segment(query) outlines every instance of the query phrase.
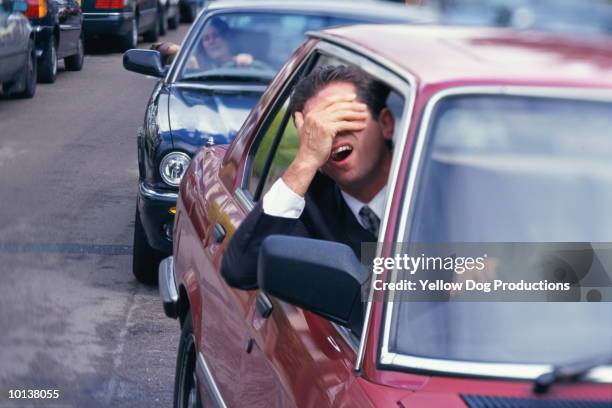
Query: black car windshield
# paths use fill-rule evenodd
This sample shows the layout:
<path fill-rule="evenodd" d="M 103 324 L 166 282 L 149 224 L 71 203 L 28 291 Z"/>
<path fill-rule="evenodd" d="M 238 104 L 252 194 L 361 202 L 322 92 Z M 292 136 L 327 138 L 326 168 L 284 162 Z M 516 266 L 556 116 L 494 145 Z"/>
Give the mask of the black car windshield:
<path fill-rule="evenodd" d="M 184 80 L 208 80 L 213 79 L 269 81 L 288 59 L 292 53 L 304 40 L 304 34 L 308 31 L 321 29 L 326 27 L 356 23 L 363 20 L 327 16 L 271 13 L 228 13 L 207 19 L 189 53 L 179 77 Z"/>
<path fill-rule="evenodd" d="M 415 243 L 474 242 L 612 242 L 612 136 L 612 103 L 538 97 L 468 95 L 447 97 L 441 100 L 433 112 L 428 127 L 427 140 L 410 215 L 411 224 L 402 240 Z M 612 355 L 612 303 L 480 302 L 410 302 L 409 294 L 403 295 L 386 310 L 391 311 L 388 351 L 404 355 L 429 358 L 483 362 L 546 364 L 558 364 L 599 355 Z"/>

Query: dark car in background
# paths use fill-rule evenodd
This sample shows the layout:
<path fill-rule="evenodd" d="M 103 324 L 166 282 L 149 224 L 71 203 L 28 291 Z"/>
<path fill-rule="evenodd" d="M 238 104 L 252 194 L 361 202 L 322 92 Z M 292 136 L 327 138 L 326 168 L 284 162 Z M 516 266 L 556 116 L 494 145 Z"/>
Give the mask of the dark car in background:
<path fill-rule="evenodd" d="M 52 83 L 56 80 L 59 59 L 63 59 L 67 71 L 78 71 L 82 69 L 84 58 L 84 50 L 82 24 L 83 18 L 79 1 L 75 0 L 28 0 L 28 7 L 26 13 L 36 33 L 36 53 L 38 57 L 37 73 L 39 82 Z"/>
<path fill-rule="evenodd" d="M 11 96 L 29 98 L 34 96 L 36 88 L 36 68 L 37 64 L 35 44 L 35 34 L 27 18 L 21 13 L 26 11 L 27 5 L 26 0 L 0 0 L 0 82 L 4 94 Z"/>
<path fill-rule="evenodd" d="M 137 47 L 139 35 L 143 34 L 145 41 L 155 42 L 163 29 L 160 15 L 163 8 L 158 0 L 83 0 L 82 4 L 84 20 L 84 30 L 87 41 L 102 38 L 116 38 L 119 42 L 119 47 L 123 50 Z"/>
<path fill-rule="evenodd" d="M 230 143 L 271 79 L 303 40 L 305 32 L 333 26 L 363 22 L 382 23 L 419 23 L 431 21 L 431 16 L 401 5 L 378 2 L 349 3 L 343 2 L 262 0 L 255 2 L 244 1 L 212 2 L 206 7 L 190 30 L 171 68 L 162 67 L 158 51 L 131 50 L 123 56 L 126 69 L 162 78 L 155 88 L 146 109 L 144 125 L 138 136 L 139 189 L 135 219 L 133 254 L 133 273 L 140 282 L 154 282 L 157 278 L 157 266 L 160 260 L 172 252 L 172 233 L 176 200 L 179 183 L 192 157 L 200 147 Z M 224 49 L 231 49 L 233 58 L 223 58 Z M 251 57 L 250 64 L 245 64 L 244 55 Z"/>

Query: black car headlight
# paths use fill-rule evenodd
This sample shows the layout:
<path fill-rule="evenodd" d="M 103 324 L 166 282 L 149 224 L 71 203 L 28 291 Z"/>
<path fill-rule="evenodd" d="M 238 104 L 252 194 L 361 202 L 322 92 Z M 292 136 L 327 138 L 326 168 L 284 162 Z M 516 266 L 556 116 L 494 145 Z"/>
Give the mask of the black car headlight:
<path fill-rule="evenodd" d="M 186 154 L 182 152 L 175 152 L 177 151 L 166 154 L 161 161 L 159 168 L 161 177 L 164 182 L 171 186 L 178 187 L 183 176 L 190 162 L 190 157 Z"/>

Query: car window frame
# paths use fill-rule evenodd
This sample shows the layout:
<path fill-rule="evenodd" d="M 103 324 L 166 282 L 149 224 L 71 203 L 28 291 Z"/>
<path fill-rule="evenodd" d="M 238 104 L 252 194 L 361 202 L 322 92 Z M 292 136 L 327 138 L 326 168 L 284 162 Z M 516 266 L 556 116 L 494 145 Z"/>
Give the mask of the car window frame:
<path fill-rule="evenodd" d="M 403 116 L 397 123 L 397 130 L 398 134 L 394 148 L 388 187 L 389 194 L 381 221 L 381 231 L 385 231 L 389 217 L 392 200 L 392 195 L 395 188 L 403 154 L 407 141 L 408 131 L 411 125 L 416 96 L 416 79 L 413 75 L 394 63 L 368 49 L 321 32 L 307 33 L 309 37 L 319 40 L 292 75 L 285 83 L 280 93 L 284 97 L 281 105 L 276 101 L 256 131 L 255 140 L 249 147 L 248 160 L 242 171 L 239 187 L 234 190 L 234 196 L 247 213 L 253 209 L 256 203 L 248 190 L 248 184 L 252 166 L 251 160 L 254 155 L 253 151 L 264 136 L 269 124 L 273 121 L 278 110 L 286 101 L 287 93 L 292 93 L 294 82 L 315 64 L 319 55 L 329 55 L 360 67 L 386 84 L 404 99 Z M 368 331 L 372 313 L 372 294 L 370 293 L 366 307 L 362 332 L 360 338 L 342 326 L 333 325 L 339 334 L 356 354 L 354 370 L 359 371 L 363 362 Z M 380 256 L 385 236 L 381 235 L 378 242 L 377 256 Z M 259 184 L 264 183 L 268 173 L 262 175 Z M 274 154 L 270 151 L 267 159 Z"/>
<path fill-rule="evenodd" d="M 277 129 L 264 162 L 261 177 L 258 182 L 254 194 L 251 194 L 249 188 L 254 166 L 254 160 L 262 143 L 276 118 L 279 113 L 289 99 L 295 84 L 299 79 L 303 77 L 305 72 L 309 72 L 313 65 L 315 65 L 319 55 L 312 54 L 306 57 L 305 63 L 296 70 L 296 74 L 289 79 L 281 92 L 281 97 L 275 100 L 271 109 L 259 128 L 252 144 L 250 145 L 246 164 L 244 169 L 241 187 L 254 204 L 259 201 L 261 193 L 263 189 L 273 161 L 276 152 L 288 123 L 291 118 L 289 111 L 285 112 Z"/>
<path fill-rule="evenodd" d="M 396 236 L 406 242 L 410 242 L 413 221 L 416 216 L 414 207 L 419 190 L 428 142 L 431 137 L 431 126 L 434 122 L 436 109 L 444 99 L 460 96 L 489 95 L 531 97 L 558 99 L 612 102 L 612 91 L 607 89 L 599 90 L 575 87 L 555 88 L 536 86 L 510 85 L 468 85 L 448 87 L 438 91 L 429 98 L 422 109 L 422 114 L 415 125 L 418 126 L 413 149 L 412 158 L 407 174 L 407 179 L 402 187 L 400 210 L 397 223 Z M 475 362 L 427 357 L 396 353 L 389 350 L 390 340 L 390 331 L 393 315 L 393 291 L 385 302 L 381 319 L 381 333 L 377 363 L 379 367 L 396 371 L 419 372 L 431 375 L 451 375 L 502 380 L 517 380 L 532 381 L 553 368 L 550 364 L 520 363 Z M 612 366 L 607 365 L 586 375 L 585 380 L 599 383 L 608 383 Z M 397 270 L 391 272 L 390 281 L 397 281 Z"/>

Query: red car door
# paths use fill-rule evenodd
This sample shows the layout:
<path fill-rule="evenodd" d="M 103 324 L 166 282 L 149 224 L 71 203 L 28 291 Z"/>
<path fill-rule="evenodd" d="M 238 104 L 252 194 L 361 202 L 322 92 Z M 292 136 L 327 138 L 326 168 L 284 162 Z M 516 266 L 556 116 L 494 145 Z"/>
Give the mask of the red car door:
<path fill-rule="evenodd" d="M 241 357 L 232 354 L 232 373 L 236 364 L 240 364 L 239 375 L 234 377 L 232 397 L 241 401 L 236 406 L 263 407 L 315 407 L 338 406 L 362 407 L 373 406 L 357 383 L 357 373 L 353 370 L 356 360 L 358 339 L 355 335 L 319 316 L 265 295 L 259 291 L 242 291 L 229 289 L 217 274 L 214 279 L 201 285 L 219 285 L 218 296 L 226 296 L 225 305 L 219 311 L 233 306 L 231 328 L 217 329 L 219 340 L 232 334 L 242 342 Z M 347 52 L 327 44 L 311 52 L 315 43 L 312 41 L 306 44 L 282 70 L 250 115 L 234 143 L 230 147 L 218 176 L 227 190 L 233 192 L 222 205 L 219 223 L 227 233 L 227 239 L 217 252 L 217 257 L 241 221 L 272 184 L 280 177 L 297 152 L 298 142 L 297 132 L 287 110 L 292 88 L 299 77 L 318 64 L 372 64 L 361 57 L 354 62 L 346 62 L 335 57 L 333 53 L 334 49 L 348 57 Z M 239 335 L 233 331 L 240 325 L 232 320 L 242 314 L 243 332 Z M 219 267 L 220 258 L 216 258 L 215 269 Z M 238 344 L 231 343 L 232 349 L 236 349 Z"/>
<path fill-rule="evenodd" d="M 185 271 L 184 279 L 191 297 L 195 335 L 199 342 L 199 350 L 228 406 L 240 406 L 239 390 L 236 386 L 240 370 L 240 360 L 244 353 L 245 331 L 245 319 L 251 293 L 233 289 L 226 284 L 219 273 L 224 235 L 228 235 L 221 225 L 229 225 L 225 219 L 228 215 L 226 207 L 230 198 L 227 191 L 218 177 L 218 170 L 226 148 L 203 149 L 194 159 L 195 171 L 188 173 L 183 192 L 183 204 L 189 215 L 190 222 L 183 222 L 179 236 L 174 238 L 180 241 L 181 251 L 176 260 L 179 269 Z M 239 214 L 231 214 L 232 217 L 243 216 Z M 187 240 L 185 235 L 191 235 Z"/>
<path fill-rule="evenodd" d="M 241 379 L 244 395 L 249 406 L 266 407 L 288 407 L 292 406 L 313 407 L 336 406 L 348 396 L 347 389 L 356 378 L 352 368 L 356 358 L 356 338 L 351 334 L 336 327 L 323 318 L 267 296 L 257 290 L 257 295 L 249 299 L 250 305 L 246 321 L 247 335 L 245 353 L 241 367 Z M 261 140 L 251 155 L 252 168 L 247 171 L 248 176 L 243 197 L 262 196 L 278 178 L 293 158 L 298 146 L 297 132 L 287 112 L 288 94 L 286 98 L 279 98 L 273 110 L 274 115 L 265 131 L 260 132 Z M 352 402 L 351 406 L 361 406 Z M 366 398 L 360 398 L 364 404 Z M 267 158 L 272 154 L 271 161 Z"/>
<path fill-rule="evenodd" d="M 224 401 L 227 406 L 245 406 L 244 394 L 249 392 L 240 385 L 245 383 L 240 377 L 242 360 L 249 345 L 247 323 L 255 292 L 234 289 L 226 284 L 219 272 L 223 252 L 227 243 L 248 211 L 238 191 L 234 192 L 234 184 L 242 153 L 252 131 L 263 117 L 271 96 L 283 85 L 292 73 L 291 62 L 279 74 L 247 119 L 229 152 L 222 146 L 201 150 L 193 161 L 194 171 L 187 172 L 185 182 L 182 187 L 183 204 L 191 222 L 182 223 L 183 227 L 175 238 L 175 248 L 179 248 L 179 241 L 184 242 L 180 246 L 180 256 L 175 259 L 177 270 L 186 271 L 183 280 L 187 283 L 193 314 L 195 336 L 199 343 L 199 349 Z M 309 43 L 296 52 L 297 64 L 306 53 Z M 190 239 L 182 239 L 185 234 L 191 235 Z M 236 154 L 238 159 L 231 159 Z"/>
<path fill-rule="evenodd" d="M 320 317 L 284 303 L 269 298 L 258 291 L 245 291 L 233 289 L 226 285 L 218 273 L 221 246 L 213 241 L 215 233 L 207 234 L 209 241 L 204 243 L 206 260 L 196 261 L 200 263 L 209 262 L 208 272 L 201 275 L 199 286 L 202 292 L 202 348 L 228 405 L 256 407 L 330 406 L 345 393 L 347 388 L 355 378 L 352 368 L 355 360 L 356 338 L 348 339 L 351 335 L 345 331 L 346 340 L 331 323 Z M 192 211 L 192 219 L 216 219 L 215 223 L 201 228 L 222 228 L 230 237 L 245 216 L 251 204 L 249 188 L 239 189 L 229 198 L 223 190 L 216 199 L 210 191 L 215 189 L 219 180 L 209 181 L 207 194 L 211 197 L 208 207 L 212 209 L 217 201 L 221 209 L 218 215 L 200 213 L 200 202 L 196 203 Z M 276 167 L 272 166 L 265 176 L 256 170 L 249 185 L 255 187 L 262 176 L 270 182 L 274 181 Z M 264 141 L 258 145 L 262 154 L 255 154 L 255 167 L 264 162 L 260 157 L 267 157 L 269 142 L 264 134 Z M 280 143 L 279 148 L 286 157 L 286 149 L 292 152 L 297 139 L 288 137 L 289 143 Z M 279 126 L 274 126 L 274 132 L 267 132 L 268 137 L 274 137 Z M 203 180 L 208 180 L 205 170 L 202 175 Z M 241 367 L 236 375 L 237 364 Z M 222 321 L 214 316 L 223 316 Z"/>
<path fill-rule="evenodd" d="M 245 317 L 245 341 L 240 372 L 240 384 L 242 404 L 252 407 L 281 407 L 370 406 L 367 398 L 353 388 L 356 375 L 353 368 L 356 358 L 357 338 L 347 331 L 318 316 L 267 296 L 257 290 L 246 300 L 248 313 Z M 270 97 L 271 91 L 265 93 L 271 102 L 267 106 L 263 103 L 252 114 L 245 127 L 249 127 L 249 121 L 261 120 L 255 127 L 252 138 L 245 145 L 254 146 L 239 158 L 239 163 L 250 163 L 241 171 L 236 171 L 234 180 L 226 181 L 237 189 L 224 208 L 225 229 L 234 230 L 253 205 L 281 175 L 295 155 L 298 145 L 297 132 L 287 110 L 292 85 L 297 81 L 288 79 L 286 86 L 280 87 L 276 80 L 276 95 Z M 329 57 L 320 58 L 316 52 L 311 59 L 319 58 L 318 63 L 331 63 Z"/>

